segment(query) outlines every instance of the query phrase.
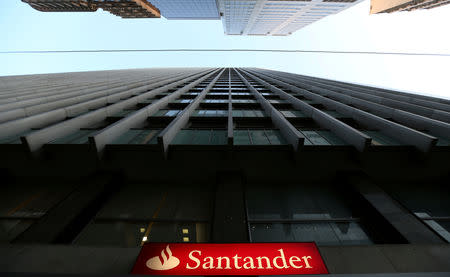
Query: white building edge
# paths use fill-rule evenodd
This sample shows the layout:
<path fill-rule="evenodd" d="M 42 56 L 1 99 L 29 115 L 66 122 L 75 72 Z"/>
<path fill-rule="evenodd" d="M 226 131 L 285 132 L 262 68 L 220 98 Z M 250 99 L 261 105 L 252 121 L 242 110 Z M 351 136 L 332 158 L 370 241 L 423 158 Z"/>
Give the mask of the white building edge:
<path fill-rule="evenodd" d="M 363 0 L 305 0 L 301 1 L 295 0 L 288 1 L 270 0 L 150 0 L 151 3 L 161 10 L 161 14 L 168 19 L 222 19 L 225 34 L 232 35 L 289 35 L 298 30 L 328 15 L 335 14 L 356 4 Z"/>

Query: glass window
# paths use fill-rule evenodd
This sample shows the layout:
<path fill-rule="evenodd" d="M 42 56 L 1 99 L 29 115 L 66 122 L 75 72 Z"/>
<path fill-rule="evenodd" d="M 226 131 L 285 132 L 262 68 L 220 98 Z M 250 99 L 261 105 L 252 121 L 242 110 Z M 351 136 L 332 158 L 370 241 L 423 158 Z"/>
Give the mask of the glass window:
<path fill-rule="evenodd" d="M 180 110 L 166 110 L 162 109 L 164 110 L 159 110 L 154 114 L 152 116 L 160 117 L 161 116 L 168 116 L 173 117 L 177 115 L 179 112 L 180 114 Z"/>
<path fill-rule="evenodd" d="M 235 117 L 243 117 L 243 111 L 241 110 L 234 110 L 233 108 L 232 112 L 232 116 Z"/>
<path fill-rule="evenodd" d="M 218 145 L 227 144 L 227 134 L 225 130 L 213 129 L 189 129 L 185 130 L 180 130 L 172 142 L 172 144 L 197 145 Z"/>
<path fill-rule="evenodd" d="M 357 222 L 324 222 L 314 223 L 292 223 L 282 224 L 278 223 L 272 224 L 251 224 L 250 230 L 253 242 L 278 242 L 282 240 L 284 242 L 315 242 L 320 245 L 352 245 L 371 244 L 373 243 Z"/>
<path fill-rule="evenodd" d="M 321 130 L 316 132 L 330 143 L 330 144 L 335 145 L 348 145 L 348 143 L 347 143 L 337 136 L 332 132 L 327 130 Z"/>
<path fill-rule="evenodd" d="M 266 135 L 265 134 L 264 130 L 254 130 L 250 132 L 250 133 L 252 141 L 252 144 L 257 145 L 265 145 L 270 144 L 270 143 Z"/>
<path fill-rule="evenodd" d="M 237 110 L 233 109 L 233 117 L 263 117 L 267 116 L 265 115 L 264 111 L 260 110 Z"/>
<path fill-rule="evenodd" d="M 234 144 L 241 145 L 250 145 L 251 143 L 251 142 L 248 130 L 235 130 L 234 133 Z"/>
<path fill-rule="evenodd" d="M 305 139 L 304 144 L 307 145 L 348 145 L 348 143 L 347 143 L 341 139 L 332 132 L 327 130 L 303 130 L 299 129 L 300 133 L 304 135 Z"/>
<path fill-rule="evenodd" d="M 123 134 L 111 143 L 114 144 L 157 144 L 157 137 L 158 135 L 161 131 L 161 129 L 140 129 L 142 130 L 134 129 L 130 129 Z"/>
<path fill-rule="evenodd" d="M 378 131 L 361 131 L 372 138 L 372 145 L 400 145 L 401 143 L 394 139 Z"/>
<path fill-rule="evenodd" d="M 209 242 L 210 223 L 212 212 L 212 199 L 213 193 L 211 187 L 196 185 L 155 185 L 143 184 L 126 186 L 109 201 L 96 216 L 93 222 L 89 224 L 75 240 L 75 244 L 84 245 L 104 245 L 128 247 L 136 247 L 147 241 L 156 242 Z"/>
<path fill-rule="evenodd" d="M 300 132 L 304 135 L 305 139 L 305 145 L 330 145 L 330 143 L 318 133 L 315 131 L 306 131 L 304 130 Z"/>
<path fill-rule="evenodd" d="M 301 117 L 305 117 L 305 116 L 301 111 L 293 110 L 282 110 L 280 111 L 285 117 L 290 118 Z"/>
<path fill-rule="evenodd" d="M 170 110 L 166 112 L 165 115 L 166 116 L 174 116 L 179 115 L 177 114 L 181 112 L 178 110 Z"/>
<path fill-rule="evenodd" d="M 315 184 L 303 185 L 278 186 L 268 185 L 251 185 L 247 187 L 246 194 L 248 217 L 252 241 L 256 242 L 277 241 L 314 241 L 320 245 L 359 244 L 371 244 L 372 242 L 360 222 L 359 216 L 352 211 L 346 199 L 331 187 L 327 185 Z"/>
<path fill-rule="evenodd" d="M 287 144 L 279 131 L 280 130 L 262 129 L 254 129 L 256 130 L 248 129 L 243 130 L 234 130 L 234 144 L 237 145 L 274 145 Z"/>
<path fill-rule="evenodd" d="M 12 240 L 18 235 L 24 231 L 36 221 L 46 214 L 49 210 L 63 199 L 73 190 L 73 186 L 58 184 L 59 185 L 32 184 L 26 185 L 20 184 L 2 186 L 0 197 L 0 215 L 2 219 L 0 219 L 0 242 L 8 242 Z"/>
<path fill-rule="evenodd" d="M 418 184 L 410 183 L 406 185 L 396 184 L 387 184 L 382 187 L 395 199 L 401 203 L 433 230 L 448 242 L 450 242 L 450 200 L 450 190 L 447 184 L 435 184 L 431 183 L 423 184 Z"/>
<path fill-rule="evenodd" d="M 199 116 L 216 117 L 220 117 L 229 115 L 227 110 L 195 110 L 192 115 L 195 116 Z"/>

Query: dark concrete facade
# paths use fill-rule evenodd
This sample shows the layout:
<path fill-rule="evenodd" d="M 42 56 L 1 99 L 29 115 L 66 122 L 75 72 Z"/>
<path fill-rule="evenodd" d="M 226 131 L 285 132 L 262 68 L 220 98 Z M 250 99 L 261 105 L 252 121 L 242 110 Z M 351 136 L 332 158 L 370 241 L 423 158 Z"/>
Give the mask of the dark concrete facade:
<path fill-rule="evenodd" d="M 0 137 L 2 192 L 0 210 L 0 272 L 25 272 L 25 276 L 54 273 L 128 275 L 144 239 L 149 241 L 234 242 L 315 241 L 331 274 L 358 274 L 379 276 L 444 276 L 450 272 L 449 222 L 450 146 L 450 101 L 292 74 L 252 68 L 132 70 L 7 77 L 0 78 Z M 189 235 L 180 235 L 183 229 L 189 229 Z"/>

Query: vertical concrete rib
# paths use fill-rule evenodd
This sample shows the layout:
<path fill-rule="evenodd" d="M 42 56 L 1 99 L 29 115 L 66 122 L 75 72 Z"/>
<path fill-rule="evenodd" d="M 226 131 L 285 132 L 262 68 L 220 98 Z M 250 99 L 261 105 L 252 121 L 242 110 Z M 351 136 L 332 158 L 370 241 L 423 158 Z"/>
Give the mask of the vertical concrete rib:
<path fill-rule="evenodd" d="M 326 88 L 319 88 L 312 85 L 308 85 L 304 88 L 318 94 L 337 100 L 342 103 L 355 106 L 355 107 L 369 112 L 384 118 L 390 118 L 404 125 L 417 130 L 429 130 L 432 135 L 439 136 L 450 140 L 450 124 L 409 112 L 393 108 L 376 103 L 351 96 L 347 94 L 341 93 L 329 86 Z"/>
<path fill-rule="evenodd" d="M 227 130 L 227 141 L 229 146 L 232 146 L 234 143 L 234 134 L 233 115 L 232 95 L 231 88 L 231 68 L 228 68 L 228 85 L 229 89 L 228 100 L 228 111 Z"/>
<path fill-rule="evenodd" d="M 364 151 L 371 142 L 371 139 L 366 135 L 318 109 L 300 100 L 254 75 L 245 70 L 242 70 L 249 76 L 285 100 L 292 104 L 294 108 L 302 111 L 305 115 L 309 116 L 322 127 L 330 130 L 343 140 L 352 145 L 360 151 Z"/>
<path fill-rule="evenodd" d="M 150 91 L 112 105 L 86 114 L 60 123 L 38 131 L 31 133 L 31 134 L 21 138 L 31 152 L 34 152 L 38 150 L 45 144 L 55 139 L 72 133 L 79 130 L 79 128 L 100 122 L 108 117 L 108 116 L 113 115 L 123 110 L 123 109 L 131 107 L 144 100 L 157 94 L 175 87 L 180 84 L 191 80 L 205 73 L 205 71 L 194 75 L 163 86 Z"/>
<path fill-rule="evenodd" d="M 367 87 L 366 88 L 362 87 L 329 80 L 323 80 L 318 78 L 314 78 L 305 76 L 301 76 L 301 78 L 309 79 L 309 80 L 323 85 L 332 86 L 340 90 L 342 89 L 355 91 L 356 88 L 358 92 L 371 95 L 376 95 L 385 98 L 391 98 L 391 99 L 409 103 L 418 105 L 426 107 L 445 111 L 450 112 L 450 104 L 434 100 L 421 98 L 419 95 L 410 94 L 404 95 L 397 92 L 384 92 L 380 89 Z M 339 91 L 343 93 L 345 92 Z"/>
<path fill-rule="evenodd" d="M 421 105 L 418 103 L 411 103 L 411 97 L 397 95 L 393 95 L 388 93 L 377 93 L 374 91 L 363 93 L 365 92 L 356 91 L 352 88 L 342 88 L 325 85 L 301 76 L 297 77 L 293 77 L 291 74 L 287 75 L 283 73 L 277 73 L 291 79 L 294 78 L 297 80 L 301 80 L 306 89 L 311 89 L 306 86 L 315 86 L 315 89 L 322 88 L 329 89 L 333 89 L 347 95 L 355 96 L 355 97 L 394 108 L 410 112 L 416 114 L 428 117 L 445 122 L 450 123 L 450 114 L 447 109 L 450 110 L 450 106 L 446 105 L 446 104 L 429 102 L 424 100 L 421 103 L 426 105 Z M 441 109 L 436 108 L 438 105 Z"/>
<path fill-rule="evenodd" d="M 376 129 L 398 140 L 406 145 L 412 145 L 424 152 L 428 152 L 437 142 L 437 138 L 382 118 L 369 113 L 314 93 L 304 89 L 301 89 L 296 86 L 298 82 L 276 75 L 268 73 L 262 73 L 258 76 L 264 76 L 263 79 L 269 80 L 276 84 L 291 90 L 319 103 L 332 110 L 335 110 L 340 113 L 353 119 L 365 127 Z"/>
<path fill-rule="evenodd" d="M 159 81 L 160 78 L 144 82 L 141 84 L 135 84 L 123 85 L 119 87 L 98 92 L 90 93 L 85 93 L 61 100 L 53 101 L 27 107 L 10 110 L 4 112 L 0 112 L 0 123 L 24 117 L 30 116 L 60 108 L 63 108 L 72 105 L 81 104 L 87 102 L 91 100 L 95 101 L 102 97 L 112 97 L 114 98 L 113 94 L 121 95 L 120 92 L 123 91 L 124 93 L 133 89 L 144 91 L 154 86 L 152 83 L 155 81 Z"/>
<path fill-rule="evenodd" d="M 162 78 L 154 77 L 149 80 L 143 81 L 142 79 L 138 81 L 134 81 L 126 80 L 119 81 L 113 85 L 103 86 L 94 86 L 82 89 L 82 88 L 75 91 L 66 92 L 62 91 L 55 93 L 43 95 L 33 95 L 33 97 L 28 97 L 24 99 L 20 99 L 17 97 L 9 103 L 0 104 L 0 112 L 21 108 L 24 108 L 41 104 L 47 104 L 50 102 L 55 102 L 59 100 L 68 99 L 76 99 L 81 96 L 88 97 L 92 98 L 97 97 L 95 93 L 104 92 L 119 88 L 129 89 L 141 86 L 147 85 L 156 80 Z"/>
<path fill-rule="evenodd" d="M 166 155 L 168 150 L 169 145 L 176 135 L 187 122 L 188 122 L 191 115 L 197 108 L 206 95 L 215 84 L 220 77 L 223 73 L 225 69 L 222 70 L 208 85 L 185 109 L 178 114 L 175 118 L 157 137 L 158 143 L 161 147 Z"/>
<path fill-rule="evenodd" d="M 271 118 L 273 123 L 276 127 L 280 129 L 280 131 L 288 142 L 292 145 L 296 152 L 304 143 L 304 138 L 302 134 L 288 121 L 286 119 L 279 111 L 272 106 L 268 100 L 267 100 L 251 85 L 246 78 L 241 75 L 237 69 L 234 69 L 237 74 L 245 84 L 261 105 L 265 111 Z"/>
<path fill-rule="evenodd" d="M 89 141 L 94 145 L 96 150 L 99 154 L 101 156 L 105 147 L 105 145 L 111 142 L 122 134 L 127 130 L 131 128 L 136 125 L 144 123 L 148 117 L 183 93 L 186 92 L 212 75 L 219 70 L 208 70 L 207 73 L 201 73 L 203 76 L 189 84 L 152 104 L 139 110 L 131 115 L 109 126 L 90 138 L 89 136 Z M 184 80 L 183 84 L 190 81 L 194 78 L 191 78 Z M 195 78 L 198 78 L 197 74 Z"/>
<path fill-rule="evenodd" d="M 346 181 L 380 214 L 410 243 L 442 243 L 443 241 L 439 236 L 431 230 L 413 214 L 405 208 L 379 187 L 367 178 L 360 176 L 355 176 L 349 175 Z"/>
<path fill-rule="evenodd" d="M 0 134 L 0 138 L 12 136 L 23 132 L 33 128 L 41 128 L 53 123 L 66 119 L 68 117 L 72 117 L 90 109 L 97 108 L 105 105 L 109 102 L 119 101 L 121 98 L 125 98 L 165 84 L 170 83 L 175 80 L 179 80 L 187 76 L 185 75 L 180 77 L 172 77 L 166 80 L 154 83 L 154 84 L 141 88 L 137 88 L 113 95 L 96 99 L 82 103 L 59 109 L 24 118 L 0 124 L 0 128 L 2 131 Z M 116 110 L 133 104 L 132 98 L 110 106 L 106 108 L 112 112 L 117 112 Z M 100 109 L 83 116 L 70 120 L 71 124 L 83 123 L 85 118 L 89 117 L 96 118 L 95 114 L 104 111 Z M 53 133 L 55 136 L 59 133 Z"/>

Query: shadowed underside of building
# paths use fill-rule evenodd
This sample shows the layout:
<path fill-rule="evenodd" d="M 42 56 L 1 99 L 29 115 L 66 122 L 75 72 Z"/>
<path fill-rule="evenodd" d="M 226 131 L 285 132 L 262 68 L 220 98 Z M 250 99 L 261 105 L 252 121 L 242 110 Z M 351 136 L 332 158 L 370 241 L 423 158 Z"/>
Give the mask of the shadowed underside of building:
<path fill-rule="evenodd" d="M 371 0 L 371 9 L 370 14 L 379 13 L 388 13 L 400 11 L 412 11 L 422 9 L 430 9 L 442 6 L 450 3 L 450 0 L 386 0 Z"/>
<path fill-rule="evenodd" d="M 0 172 L 2 180 L 0 199 L 0 271 L 15 276 L 35 276 L 56 273 L 125 275 L 129 274 L 143 242 L 315 242 L 330 273 L 392 276 L 402 273 L 411 276 L 446 275 L 450 270 L 450 162 L 450 101 L 436 98 L 256 68 L 166 68 L 0 77 Z"/>

